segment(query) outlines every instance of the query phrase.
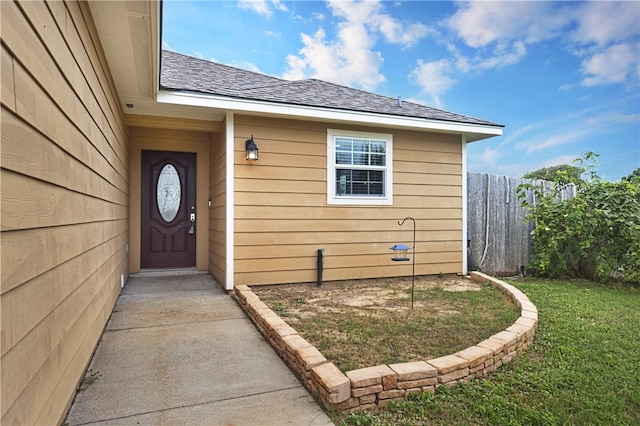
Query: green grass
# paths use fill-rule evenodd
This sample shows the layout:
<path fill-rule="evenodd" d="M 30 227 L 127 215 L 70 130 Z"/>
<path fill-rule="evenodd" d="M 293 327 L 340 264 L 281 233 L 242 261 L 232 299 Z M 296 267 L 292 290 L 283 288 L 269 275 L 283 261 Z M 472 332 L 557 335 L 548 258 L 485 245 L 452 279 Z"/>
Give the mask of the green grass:
<path fill-rule="evenodd" d="M 481 291 L 450 292 L 438 287 L 430 289 L 417 288 L 414 296 L 416 302 L 430 301 L 434 306 L 422 306 L 413 310 L 388 311 L 381 315 L 378 311 L 371 312 L 360 310 L 355 314 L 349 310 L 338 315 L 326 315 L 302 318 L 295 326 L 303 337 L 314 344 L 322 354 L 344 372 L 369 366 L 430 359 L 449 354 L 468 347 L 511 325 L 518 318 L 515 310 L 510 307 L 505 296 L 489 285 L 483 285 Z M 408 307 L 410 297 L 398 299 Z"/>
<path fill-rule="evenodd" d="M 528 279 L 512 283 L 526 294 L 539 309 L 539 324 L 532 348 L 488 377 L 451 389 L 440 387 L 434 395 L 427 393 L 416 396 L 407 401 L 394 403 L 376 412 L 334 416 L 334 421 L 340 425 L 414 425 L 418 424 L 457 425 L 640 425 L 640 292 L 635 288 L 609 288 L 585 281 L 544 281 Z"/>
<path fill-rule="evenodd" d="M 450 290 L 454 282 L 440 279 L 434 281 L 433 277 L 417 277 L 414 295 L 415 309 L 411 310 L 410 280 L 373 280 L 326 284 L 321 288 L 300 285 L 274 287 L 270 289 L 254 288 L 256 294 L 303 337 L 312 344 L 329 360 L 344 372 L 370 366 L 431 359 L 453 353 L 471 346 L 512 325 L 519 315 L 519 311 L 506 295 L 490 285 L 462 280 L 469 288 L 463 287 L 455 291 Z M 358 301 L 365 302 L 359 306 Z"/>

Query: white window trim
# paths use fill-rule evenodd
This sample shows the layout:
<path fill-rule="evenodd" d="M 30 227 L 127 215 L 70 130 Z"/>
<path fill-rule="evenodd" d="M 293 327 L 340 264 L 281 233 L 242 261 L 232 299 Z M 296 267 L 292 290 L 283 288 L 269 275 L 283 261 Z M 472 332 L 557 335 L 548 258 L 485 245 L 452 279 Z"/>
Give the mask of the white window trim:
<path fill-rule="evenodd" d="M 327 204 L 332 205 L 393 205 L 393 134 L 365 132 L 333 129 L 327 129 Z M 385 190 L 385 196 L 381 197 L 359 196 L 336 196 L 335 140 L 336 137 L 374 139 L 386 141 L 386 155 Z"/>

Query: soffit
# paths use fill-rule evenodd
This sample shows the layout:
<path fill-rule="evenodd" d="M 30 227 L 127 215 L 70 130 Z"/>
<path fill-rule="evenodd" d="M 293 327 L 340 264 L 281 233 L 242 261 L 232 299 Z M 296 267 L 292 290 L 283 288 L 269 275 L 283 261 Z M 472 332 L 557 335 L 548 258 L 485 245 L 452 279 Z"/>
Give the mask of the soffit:
<path fill-rule="evenodd" d="M 156 101 L 157 90 L 158 92 L 160 27 L 160 3 L 156 1 L 90 1 L 89 4 L 100 39 L 119 97 L 123 111 L 127 114 L 173 117 L 220 121 L 225 115 L 225 111 L 182 105 L 161 104 Z M 132 109 L 126 106 L 131 103 Z"/>

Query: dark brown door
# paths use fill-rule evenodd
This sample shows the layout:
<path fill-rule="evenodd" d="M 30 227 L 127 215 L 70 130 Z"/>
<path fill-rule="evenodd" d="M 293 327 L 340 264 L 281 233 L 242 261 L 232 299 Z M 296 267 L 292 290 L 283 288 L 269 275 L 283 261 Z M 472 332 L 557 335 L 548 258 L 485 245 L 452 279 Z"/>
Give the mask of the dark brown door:
<path fill-rule="evenodd" d="M 188 153 L 153 151 L 142 151 L 141 228 L 141 268 L 166 268 L 195 266 L 196 253 L 195 224 L 196 186 L 196 153 Z"/>

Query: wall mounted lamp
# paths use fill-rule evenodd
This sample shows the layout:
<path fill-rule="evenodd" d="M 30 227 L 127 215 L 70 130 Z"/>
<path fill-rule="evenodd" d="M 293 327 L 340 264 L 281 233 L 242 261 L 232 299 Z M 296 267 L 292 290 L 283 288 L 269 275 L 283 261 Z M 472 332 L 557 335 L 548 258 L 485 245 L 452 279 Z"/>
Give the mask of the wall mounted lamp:
<path fill-rule="evenodd" d="M 246 160 L 257 161 L 258 159 L 258 152 L 259 150 L 253 139 L 253 135 L 252 134 L 250 139 L 246 140 L 245 144 L 246 152 Z"/>

